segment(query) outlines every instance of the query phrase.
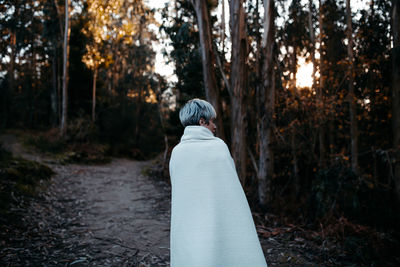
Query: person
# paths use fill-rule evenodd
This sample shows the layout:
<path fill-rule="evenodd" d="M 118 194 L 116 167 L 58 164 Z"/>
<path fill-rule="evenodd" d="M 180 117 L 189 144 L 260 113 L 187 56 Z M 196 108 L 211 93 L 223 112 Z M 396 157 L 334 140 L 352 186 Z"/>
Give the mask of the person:
<path fill-rule="evenodd" d="M 179 143 L 173 148 L 169 165 L 171 185 L 171 220 L 170 243 L 170 261 L 171 267 L 266 267 L 267 265 L 259 240 L 248 203 L 236 171 L 235 165 L 228 148 L 224 141 L 215 136 L 217 127 L 214 122 L 217 115 L 212 105 L 205 100 L 193 99 L 186 103 L 179 113 L 180 120 L 185 128 Z"/>

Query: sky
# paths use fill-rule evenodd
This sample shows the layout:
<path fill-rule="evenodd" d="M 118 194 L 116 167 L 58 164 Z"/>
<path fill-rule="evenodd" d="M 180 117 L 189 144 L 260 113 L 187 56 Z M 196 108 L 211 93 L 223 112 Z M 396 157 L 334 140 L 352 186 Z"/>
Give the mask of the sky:
<path fill-rule="evenodd" d="M 163 57 L 162 53 L 162 49 L 164 48 L 168 49 L 172 49 L 168 47 L 164 47 L 164 45 L 158 42 L 153 42 L 153 47 L 156 52 L 155 72 L 156 72 L 163 76 L 170 82 L 176 82 L 177 78 L 174 74 L 174 65 L 173 67 L 171 62 L 168 66 L 166 63 L 166 59 Z M 157 9 L 162 8 L 166 5 L 164 4 L 171 1 L 163 0 L 146 0 L 148 1 L 143 1 L 151 8 L 153 8 Z M 162 22 L 161 18 L 161 14 L 157 11 L 155 14 L 155 19 L 160 23 Z M 154 25 L 153 29 L 156 34 L 158 34 L 158 28 Z"/>

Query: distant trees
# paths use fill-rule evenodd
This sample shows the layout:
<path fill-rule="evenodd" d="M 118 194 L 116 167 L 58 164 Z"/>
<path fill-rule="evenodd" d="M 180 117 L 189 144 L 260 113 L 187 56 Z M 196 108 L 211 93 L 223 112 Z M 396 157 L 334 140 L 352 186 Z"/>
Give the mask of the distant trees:
<path fill-rule="evenodd" d="M 271 209 L 282 203 L 295 214 L 307 212 L 312 202 L 336 204 L 340 197 L 317 199 L 330 195 L 323 190 L 343 191 L 344 185 L 351 182 L 354 194 L 360 198 L 370 193 L 399 191 L 399 137 L 398 42 L 398 1 L 373 0 L 357 11 L 351 1 L 318 0 L 252 1 L 231 0 L 229 6 L 230 31 L 226 26 L 221 9 L 228 1 L 171 0 L 160 12 L 163 22 L 158 25 L 154 18 L 154 10 L 149 9 L 143 1 L 104 0 L 44 1 L 27 0 L 14 2 L 0 0 L 1 13 L 0 62 L 0 123 L 2 127 L 48 127 L 58 125 L 68 134 L 77 119 L 92 120 L 88 124 L 101 133 L 99 139 L 113 144 L 113 149 L 129 154 L 141 155 L 137 150 L 164 146 L 162 135 L 159 143 L 149 132 L 161 133 L 156 127 L 161 120 L 169 141 L 177 140 L 181 130 L 177 113 L 181 104 L 194 97 L 207 98 L 217 108 L 219 133 L 230 146 L 242 184 L 252 201 L 256 201 Z M 164 83 L 161 77 L 154 74 L 155 56 L 151 43 L 157 39 L 151 25 L 159 26 L 166 59 L 175 67 L 176 82 Z M 302 61 L 312 64 L 311 84 L 303 88 L 297 82 L 304 78 L 299 74 Z M 157 104 L 167 87 L 177 100 L 178 109 L 166 112 L 168 105 Z M 68 13 L 68 3 L 74 7 Z"/>
<path fill-rule="evenodd" d="M 22 1 L 0 1 L 1 12 L 0 23 L 1 28 L 0 81 L 0 127 L 15 127 L 44 128 L 57 126 L 66 139 L 70 140 L 84 120 L 91 115 L 93 123 L 84 123 L 91 129 L 92 139 L 100 140 L 104 142 L 125 142 L 124 147 L 115 145 L 113 149 L 127 155 L 140 156 L 139 150 L 154 153 L 161 142 L 152 140 L 150 146 L 147 136 L 156 136 L 163 130 L 155 128 L 156 124 L 147 126 L 149 121 L 159 120 L 159 116 L 155 91 L 160 89 L 159 83 L 163 82 L 154 73 L 155 54 L 151 46 L 155 38 L 149 24 L 155 24 L 152 10 L 142 1 L 124 1 L 120 0 L 106 1 L 99 0 L 85 1 L 76 0 L 70 1 L 35 1 L 26 0 Z M 154 135 L 146 134 L 151 130 L 155 130 Z M 86 129 L 79 129 L 80 136 Z"/>
<path fill-rule="evenodd" d="M 224 120 L 224 129 L 231 129 L 232 138 L 227 138 L 243 184 L 251 193 L 257 188 L 258 202 L 268 206 L 278 199 L 287 197 L 293 200 L 293 204 L 306 202 L 326 173 L 332 171 L 339 164 L 366 183 L 373 183 L 376 187 L 390 172 L 390 163 L 379 154 L 380 149 L 390 154 L 390 137 L 386 134 L 390 123 L 389 87 L 387 73 L 391 73 L 389 64 L 390 50 L 388 13 L 391 8 L 387 1 L 371 1 L 369 7 L 352 12 L 350 1 L 340 2 L 330 0 L 308 1 L 305 6 L 301 1 L 230 1 L 230 30 L 229 40 L 231 47 L 227 54 L 226 47 L 221 42 L 225 38 L 223 21 L 218 21 L 220 15 L 212 16 L 214 10 L 221 10 L 223 2 L 219 0 L 219 8 L 216 1 L 202 3 L 211 15 L 202 16 L 199 2 L 178 0 L 164 10 L 164 28 L 173 43 L 173 50 L 167 53 L 176 65 L 178 102 L 197 96 L 207 95 L 205 83 L 201 93 L 196 85 L 193 90 L 183 86 L 191 82 L 195 67 L 203 74 L 204 80 L 216 78 L 217 92 L 216 101 L 222 103 L 221 115 L 230 120 Z M 298 72 L 300 59 L 312 63 L 312 85 L 305 88 L 298 86 L 297 80 L 302 79 Z M 194 64 L 194 57 L 202 48 L 204 36 L 212 36 L 207 46 L 215 45 L 216 49 L 207 48 L 209 59 L 203 57 L 202 66 Z M 197 28 L 190 25 L 193 14 L 197 14 Z M 342 174 L 336 173 L 335 182 L 343 183 Z M 251 162 L 252 169 L 245 168 Z M 204 28 L 205 17 L 208 26 Z"/>
<path fill-rule="evenodd" d="M 50 119 L 46 116 L 51 113 L 46 110 L 47 103 L 50 103 L 50 97 L 47 93 L 49 84 L 46 82 L 52 80 L 51 72 L 49 72 L 48 58 L 50 58 L 47 52 L 52 51 L 54 43 L 51 37 L 54 36 L 49 21 L 57 18 L 53 4 L 46 1 L 37 2 L 28 0 L 26 1 L 0 1 L 1 12 L 0 27 L 1 34 L 0 43 L 1 50 L 0 59 L 0 69 L 2 72 L 0 79 L 0 86 L 2 89 L 1 99 L 0 124 L 3 127 L 8 127 L 19 123 L 30 128 L 40 122 L 48 123 Z M 46 76 L 50 78 L 45 80 L 42 78 Z M 56 22 L 54 25 L 59 26 Z M 47 96 L 47 101 L 44 100 Z"/>

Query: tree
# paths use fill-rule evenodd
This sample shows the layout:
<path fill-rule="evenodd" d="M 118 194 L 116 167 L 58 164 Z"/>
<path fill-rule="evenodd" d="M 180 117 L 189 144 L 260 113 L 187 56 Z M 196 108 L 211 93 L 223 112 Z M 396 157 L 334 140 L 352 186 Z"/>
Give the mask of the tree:
<path fill-rule="evenodd" d="M 271 201 L 272 195 L 271 184 L 274 173 L 274 154 L 272 149 L 273 127 L 273 122 L 275 103 L 275 75 L 274 66 L 275 59 L 274 55 L 275 35 L 275 9 L 274 0 L 264 0 L 264 31 L 262 41 L 261 75 L 260 75 L 262 83 L 258 90 L 259 123 L 258 128 L 260 145 L 259 150 L 258 179 L 258 185 L 259 201 L 261 205 L 266 205 Z"/>
<path fill-rule="evenodd" d="M 222 113 L 219 89 L 218 89 L 216 76 L 216 70 L 215 66 L 216 62 L 213 46 L 213 42 L 211 28 L 210 13 L 207 1 L 197 0 L 190 0 L 195 10 L 196 14 L 199 31 L 200 43 L 202 60 L 203 72 L 204 87 L 206 95 L 207 100 L 214 106 L 218 115 L 217 118 L 217 127 L 219 135 L 222 139 L 225 139 L 224 135 L 224 131 L 222 121 Z"/>
<path fill-rule="evenodd" d="M 68 92 L 68 77 L 69 55 L 69 45 L 70 29 L 69 6 L 69 0 L 65 0 L 65 26 L 64 31 L 63 54 L 63 78 L 62 101 L 62 113 L 60 130 L 62 135 L 65 135 L 66 131 L 67 123 L 67 108 L 68 104 L 67 100 Z"/>
<path fill-rule="evenodd" d="M 391 19 L 392 27 L 393 42 L 392 57 L 392 75 L 393 109 L 393 136 L 394 134 L 393 144 L 395 152 L 396 159 L 395 168 L 395 190 L 399 199 L 400 199 L 400 0 L 393 0 L 392 3 Z"/>
<path fill-rule="evenodd" d="M 230 23 L 232 47 L 231 52 L 231 71 L 230 75 L 231 91 L 231 124 L 232 132 L 231 145 L 232 155 L 237 167 L 238 173 L 243 186 L 245 185 L 246 177 L 246 140 L 245 135 L 246 125 L 245 120 L 246 110 L 244 98 L 245 98 L 246 80 L 247 74 L 246 70 L 247 48 L 247 37 L 246 30 L 245 13 L 243 7 L 243 0 L 230 0 Z"/>
<path fill-rule="evenodd" d="M 309 30 L 310 46 L 310 53 L 311 61 L 313 66 L 312 77 L 313 82 L 312 87 L 315 91 L 316 83 L 316 69 L 315 50 L 316 52 L 315 45 L 315 35 L 313 23 L 313 1 L 311 0 L 309 0 L 309 4 L 308 21 Z"/>
<path fill-rule="evenodd" d="M 87 1 L 88 7 L 88 14 L 92 22 L 88 24 L 88 29 L 83 29 L 84 35 L 92 37 L 91 43 L 87 44 L 86 47 L 87 52 L 82 60 L 93 72 L 92 97 L 92 122 L 96 121 L 95 120 L 96 108 L 96 89 L 98 70 L 101 63 L 106 60 L 100 55 L 100 51 L 102 42 L 105 35 L 104 28 L 107 24 L 105 13 L 105 9 L 101 2 L 93 0 L 91 1 Z"/>
<path fill-rule="evenodd" d="M 319 86 L 317 92 L 317 108 L 320 114 L 318 115 L 319 121 L 318 126 L 319 148 L 319 163 L 321 167 L 326 166 L 326 160 L 325 137 L 325 126 L 323 125 L 324 109 L 325 108 L 323 95 L 325 84 L 325 71 L 324 64 L 325 64 L 323 55 L 324 55 L 322 42 L 323 42 L 324 35 L 323 12 L 323 0 L 319 0 L 319 13 L 318 17 L 319 25 L 319 53 L 320 57 L 319 66 L 319 71 L 320 75 L 319 80 Z"/>
<path fill-rule="evenodd" d="M 348 96 L 349 105 L 350 121 L 350 129 L 351 151 L 351 166 L 352 170 L 355 174 L 359 174 L 358 157 L 358 137 L 356 111 L 356 97 L 354 93 L 354 78 L 355 74 L 354 69 L 353 43 L 353 36 L 351 8 L 350 4 L 350 0 L 346 0 L 346 6 L 347 28 L 347 40 L 348 42 L 347 47 L 349 67 L 348 74 L 348 85 L 349 89 Z"/>

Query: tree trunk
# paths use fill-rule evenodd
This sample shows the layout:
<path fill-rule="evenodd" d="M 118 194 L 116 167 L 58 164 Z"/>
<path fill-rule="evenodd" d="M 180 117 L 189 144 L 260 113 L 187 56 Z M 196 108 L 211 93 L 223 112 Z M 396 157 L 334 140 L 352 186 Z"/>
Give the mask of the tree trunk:
<path fill-rule="evenodd" d="M 221 0 L 222 4 L 221 24 L 221 37 L 222 53 L 224 56 L 225 52 L 225 27 L 226 29 L 225 22 L 225 0 Z"/>
<path fill-rule="evenodd" d="M 297 83 L 296 85 L 297 79 L 297 54 L 296 50 L 297 50 L 296 44 L 294 39 L 292 43 L 293 47 L 293 52 L 291 56 L 291 71 L 293 76 L 292 77 L 293 92 L 296 98 L 298 96 Z"/>
<path fill-rule="evenodd" d="M 296 128 L 295 124 L 294 124 L 291 130 L 291 150 L 293 163 L 292 168 L 295 188 L 295 192 L 296 198 L 299 196 L 300 190 L 300 182 L 298 164 L 297 149 L 296 132 Z"/>
<path fill-rule="evenodd" d="M 392 3 L 391 21 L 392 25 L 393 45 L 392 56 L 392 81 L 393 103 L 393 137 L 394 135 L 393 143 L 395 154 L 395 159 L 396 159 L 394 168 L 395 172 L 395 190 L 397 194 L 399 201 L 400 199 L 400 0 L 393 0 Z"/>
<path fill-rule="evenodd" d="M 57 69 L 57 43 L 56 43 L 53 51 L 52 68 L 52 82 L 51 101 L 51 112 L 52 110 L 51 119 L 51 124 L 55 127 L 58 123 L 58 87 L 57 78 L 58 74 Z"/>
<path fill-rule="evenodd" d="M 224 130 L 222 120 L 222 105 L 220 99 L 219 91 L 217 86 L 215 62 L 216 62 L 215 56 L 213 50 L 212 35 L 211 30 L 210 17 L 210 13 L 206 1 L 200 0 L 190 0 L 195 10 L 196 14 L 199 31 L 201 52 L 202 59 L 203 73 L 203 78 L 207 102 L 208 101 L 211 103 L 215 109 L 217 114 L 217 128 L 218 134 L 221 139 L 225 139 Z"/>
<path fill-rule="evenodd" d="M 258 98 L 259 120 L 258 129 L 260 146 L 259 151 L 258 182 L 259 203 L 265 207 L 271 200 L 271 182 L 273 178 L 274 168 L 274 156 L 272 148 L 273 128 L 273 119 L 275 104 L 275 84 L 274 57 L 273 53 L 275 38 L 275 26 L 274 21 L 275 17 L 274 4 L 274 0 L 264 0 L 264 33 L 262 43 L 262 51 L 261 55 L 262 59 L 261 74 L 261 78 L 262 84 L 257 92 Z"/>
<path fill-rule="evenodd" d="M 246 82 L 246 68 L 247 46 L 247 42 L 245 18 L 245 13 L 243 7 L 243 0 L 230 0 L 230 24 L 232 45 L 231 54 L 231 76 L 230 74 L 232 95 L 231 100 L 231 119 L 232 137 L 231 141 L 232 155 L 235 161 L 239 177 L 243 186 L 245 186 L 246 170 L 246 143 L 245 132 L 246 126 L 244 118 L 245 118 L 246 112 L 244 97 Z"/>
<path fill-rule="evenodd" d="M 4 101 L 3 102 L 2 104 L 3 116 L 2 124 L 0 126 L 1 128 L 5 128 L 7 125 L 8 118 L 9 104 L 9 98 L 14 90 L 15 76 L 14 77 L 15 67 L 16 37 L 16 33 L 15 29 L 11 29 L 10 36 L 10 45 L 11 51 L 10 58 L 10 62 L 8 70 L 8 88 L 5 88 L 5 92 L 4 92 L 2 97 Z"/>
<path fill-rule="evenodd" d="M 163 172 L 166 170 L 167 164 L 167 159 L 169 147 L 169 144 L 167 132 L 165 126 L 164 118 L 162 110 L 162 92 L 160 82 L 157 90 L 155 91 L 156 95 L 158 110 L 160 121 L 160 123 L 164 137 L 164 144 L 165 146 L 163 156 L 162 168 L 161 168 Z"/>
<path fill-rule="evenodd" d="M 97 64 L 95 64 L 93 72 L 93 82 L 92 99 L 92 120 L 93 124 L 95 121 L 95 117 L 96 99 L 96 83 L 97 79 L 98 69 L 96 65 Z"/>
<path fill-rule="evenodd" d="M 312 89 L 314 88 L 315 90 L 316 80 L 316 72 L 315 53 L 315 35 L 313 25 L 312 17 L 313 11 L 312 0 L 309 0 L 309 15 L 308 13 L 309 30 L 310 38 L 311 48 L 310 52 L 311 60 L 313 67 L 312 78 L 313 80 Z"/>
<path fill-rule="evenodd" d="M 61 130 L 61 135 L 65 136 L 67 124 L 67 98 L 68 82 L 68 78 L 69 56 L 69 44 L 70 30 L 69 7 L 69 0 L 65 0 L 65 28 L 64 32 L 63 59 L 63 74 L 62 105 Z"/>
<path fill-rule="evenodd" d="M 350 123 L 350 127 L 351 149 L 351 167 L 353 172 L 357 175 L 359 174 L 358 157 L 358 137 L 356 109 L 356 97 L 354 93 L 354 67 L 353 63 L 354 59 L 353 54 L 352 20 L 351 11 L 350 0 L 346 0 L 347 27 L 347 32 L 348 46 L 347 46 L 349 65 L 349 75 L 348 73 L 349 78 L 348 82 L 349 90 L 349 101 Z"/>
<path fill-rule="evenodd" d="M 135 118 L 135 123 L 134 142 L 136 147 L 140 146 L 139 145 L 140 135 L 140 119 L 142 103 L 142 93 L 143 91 L 141 85 L 138 92 L 138 94 L 136 103 Z"/>
<path fill-rule="evenodd" d="M 319 139 L 319 155 L 320 153 L 319 163 L 320 167 L 325 167 L 326 165 L 325 137 L 324 121 L 325 119 L 324 104 L 323 95 L 325 83 L 325 76 L 324 78 L 325 73 L 324 69 L 322 41 L 323 39 L 323 32 L 322 9 L 323 1 L 319 0 L 319 24 L 320 32 L 319 41 L 320 45 L 319 50 L 320 57 L 319 70 L 320 74 L 319 83 L 319 90 L 317 90 L 317 111 L 321 111 L 318 117 L 319 121 L 318 125 Z"/>

